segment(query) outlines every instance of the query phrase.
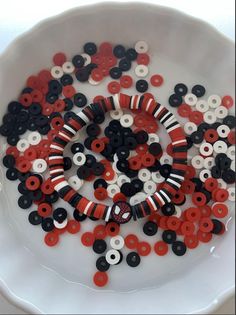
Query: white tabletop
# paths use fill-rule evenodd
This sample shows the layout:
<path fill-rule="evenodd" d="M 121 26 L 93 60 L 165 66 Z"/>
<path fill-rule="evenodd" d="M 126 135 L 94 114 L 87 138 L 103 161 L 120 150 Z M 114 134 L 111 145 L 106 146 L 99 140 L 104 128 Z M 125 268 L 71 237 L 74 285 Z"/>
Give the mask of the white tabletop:
<path fill-rule="evenodd" d="M 80 0 L 65 0 L 67 1 L 53 0 L 50 1 L 46 0 L 37 1 L 27 0 L 16 1 L 18 0 L 8 0 L 6 1 L 1 1 L 0 8 L 0 53 L 4 50 L 11 41 L 17 36 L 30 28 L 38 22 L 45 18 L 62 12 L 76 6 L 85 4 L 101 2 L 102 1 Z M 167 6 L 181 10 L 193 16 L 203 19 L 214 26 L 228 37 L 234 40 L 235 36 L 235 1 L 233 0 L 218 1 L 210 0 L 155 0 L 149 0 L 148 2 Z M 23 311 L 14 306 L 0 294 L 0 314 L 25 314 Z M 235 301 L 233 296 L 217 310 L 214 314 L 235 314 Z M 118 1 L 122 3 L 126 1 Z"/>

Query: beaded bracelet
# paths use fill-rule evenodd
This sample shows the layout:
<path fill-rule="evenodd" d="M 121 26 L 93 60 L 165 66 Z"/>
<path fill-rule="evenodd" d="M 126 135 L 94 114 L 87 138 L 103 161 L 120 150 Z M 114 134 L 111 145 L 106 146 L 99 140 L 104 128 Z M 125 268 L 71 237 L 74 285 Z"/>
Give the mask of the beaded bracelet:
<path fill-rule="evenodd" d="M 87 215 L 87 216 L 108 221 L 112 218 L 115 221 L 119 223 L 126 223 L 133 217 L 134 220 L 147 216 L 161 208 L 164 204 L 169 203 L 180 187 L 184 179 L 187 163 L 187 142 L 181 127 L 175 118 L 176 117 L 164 107 L 151 98 L 138 95 L 130 96 L 123 94 L 117 94 L 114 96 L 108 97 L 98 103 L 94 103 L 87 106 L 81 111 L 70 119 L 68 123 L 65 123 L 59 133 L 54 139 L 50 147 L 49 162 L 50 174 L 52 183 L 59 196 L 80 212 Z M 102 115 L 111 110 L 117 110 L 121 108 L 135 110 L 141 109 L 152 115 L 162 123 L 166 129 L 172 141 L 173 151 L 173 159 L 172 170 L 169 176 L 164 183 L 161 189 L 156 191 L 153 195 L 146 198 L 146 200 L 132 207 L 127 203 L 122 201 L 114 203 L 112 207 L 90 201 L 82 196 L 71 187 L 65 179 L 64 172 L 63 152 L 65 147 L 71 140 L 76 133 L 98 115 Z"/>

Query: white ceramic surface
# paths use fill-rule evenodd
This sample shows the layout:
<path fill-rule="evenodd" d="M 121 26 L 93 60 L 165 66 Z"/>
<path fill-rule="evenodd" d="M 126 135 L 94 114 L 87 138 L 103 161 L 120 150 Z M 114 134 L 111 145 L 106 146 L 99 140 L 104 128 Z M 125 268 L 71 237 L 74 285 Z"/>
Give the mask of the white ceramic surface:
<path fill-rule="evenodd" d="M 0 181 L 3 187 L 0 193 L 1 208 L 0 215 L 0 284 L 6 294 L 18 304 L 30 312 L 39 313 L 153 313 L 157 314 L 190 313 L 209 313 L 217 304 L 233 293 L 234 287 L 234 210 L 232 206 L 232 218 L 227 226 L 228 230 L 224 237 L 215 240 L 207 245 L 203 245 L 181 258 L 169 254 L 164 258 L 153 256 L 143 259 L 140 270 L 133 270 L 123 264 L 109 273 L 111 285 L 101 290 L 95 290 L 91 281 L 91 276 L 94 270 L 95 257 L 91 250 L 85 248 L 80 245 L 79 237 L 70 236 L 64 237 L 60 245 L 52 249 L 47 248 L 42 244 L 43 232 L 27 223 L 27 214 L 16 206 L 17 188 L 5 180 L 1 168 Z M 51 57 L 56 51 L 63 50 L 70 56 L 80 51 L 82 45 L 89 40 L 99 43 L 106 40 L 116 43 L 131 45 L 140 39 L 144 39 L 149 43 L 152 60 L 151 66 L 154 72 L 162 73 L 166 79 L 165 85 L 159 90 L 151 89 L 163 104 L 167 104 L 167 96 L 172 90 L 175 83 L 182 81 L 190 84 L 201 83 L 207 86 L 209 93 L 234 94 L 234 47 L 232 43 L 206 24 L 175 11 L 161 7 L 138 4 L 101 4 L 95 6 L 76 9 L 42 23 L 13 43 L 0 58 L 0 117 L 4 113 L 8 102 L 18 95 L 27 76 L 51 64 Z M 92 97 L 97 94 L 105 94 L 105 85 L 95 87 L 83 86 L 82 90 Z M 124 235 L 127 230 L 137 230 L 137 223 L 124 227 Z M 0 144 L 4 150 L 4 142 L 1 137 Z"/>

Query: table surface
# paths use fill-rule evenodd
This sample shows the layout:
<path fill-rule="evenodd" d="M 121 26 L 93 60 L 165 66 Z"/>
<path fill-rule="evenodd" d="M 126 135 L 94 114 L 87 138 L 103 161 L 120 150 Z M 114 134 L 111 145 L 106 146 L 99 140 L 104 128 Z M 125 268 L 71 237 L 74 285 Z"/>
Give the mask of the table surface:
<path fill-rule="evenodd" d="M 53 0 L 49 1 L 43 0 L 39 2 L 34 2 L 32 6 L 32 1 L 28 0 L 14 1 L 16 0 L 9 0 L 1 2 L 0 19 L 0 53 L 6 48 L 8 44 L 18 36 L 29 29 L 38 22 L 46 18 L 62 12 L 68 9 L 78 6 L 78 2 L 81 5 L 100 2 L 102 1 L 80 0 L 73 0 L 61 1 Z M 179 1 L 173 0 L 150 0 L 147 2 L 163 5 L 177 9 L 206 21 L 216 27 L 221 32 L 234 41 L 235 35 L 235 1 L 233 0 L 220 1 L 206 0 L 183 0 Z M 27 314 L 13 305 L 0 294 L 0 314 Z M 235 314 L 235 297 L 231 297 L 222 305 L 216 310 L 214 314 Z M 126 2 L 124 1 L 116 1 L 119 2 Z M 136 2 L 131 0 L 130 0 L 130 2 Z"/>

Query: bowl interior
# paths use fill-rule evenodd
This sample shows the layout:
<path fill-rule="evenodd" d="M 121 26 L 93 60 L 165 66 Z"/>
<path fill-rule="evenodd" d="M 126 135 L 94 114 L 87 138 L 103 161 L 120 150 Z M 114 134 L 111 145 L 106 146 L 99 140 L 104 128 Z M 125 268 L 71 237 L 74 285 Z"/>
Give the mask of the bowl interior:
<path fill-rule="evenodd" d="M 0 198 L 0 248 L 5 255 L 0 260 L 0 277 L 18 298 L 30 302 L 32 307 L 46 313 L 60 312 L 81 313 L 85 312 L 122 313 L 148 312 L 153 313 L 167 313 L 174 309 L 176 313 L 200 312 L 233 286 L 233 272 L 232 259 L 233 255 L 234 215 L 233 207 L 227 222 L 227 233 L 221 238 L 216 238 L 208 244 L 203 244 L 193 251 L 188 251 L 187 255 L 180 257 L 169 254 L 165 257 L 157 257 L 154 253 L 143 259 L 138 270 L 130 268 L 125 263 L 111 269 L 109 273 L 110 283 L 106 289 L 94 290 L 91 277 L 95 271 L 95 262 L 97 258 L 91 250 L 80 245 L 80 234 L 76 236 L 64 236 L 58 246 L 51 249 L 42 244 L 44 234 L 41 229 L 29 225 L 27 219 L 28 210 L 20 210 L 17 205 L 17 185 L 5 180 L 3 167 L 1 167 L 0 180 L 1 185 Z M 150 92 L 154 94 L 161 104 L 168 106 L 168 97 L 176 83 L 183 82 L 191 86 L 198 83 L 203 84 L 207 89 L 207 96 L 211 94 L 234 95 L 234 72 L 232 66 L 234 58 L 234 48 L 232 44 L 207 25 L 169 9 L 146 5 L 121 5 L 110 4 L 77 9 L 43 23 L 11 46 L 0 60 L 1 71 L 0 76 L 0 117 L 5 113 L 8 102 L 17 97 L 24 86 L 25 79 L 30 75 L 50 66 L 53 54 L 59 51 L 65 52 L 69 59 L 74 55 L 81 52 L 83 44 L 88 41 L 99 43 L 106 41 L 116 44 L 124 44 L 131 47 L 140 39 L 149 42 L 151 61 L 149 68 L 151 75 L 157 73 L 164 75 L 165 83 L 162 88 L 150 88 Z M 102 85 L 94 86 L 79 84 L 78 89 L 87 95 L 91 102 L 96 94 L 108 95 L 106 88 L 107 78 Z M 128 224 L 120 231 L 123 236 L 133 232 L 138 233 L 141 239 L 146 240 L 142 231 L 143 221 Z M 88 184 L 81 191 L 84 195 L 93 198 Z M 90 230 L 94 225 L 91 221 L 82 226 L 82 232 Z M 164 143 L 169 143 L 168 137 L 163 129 L 159 132 Z M 0 138 L 1 155 L 6 147 L 5 139 Z M 153 242 L 161 238 L 160 230 Z M 136 90 L 130 89 L 127 94 L 134 94 Z M 52 303 L 45 305 L 45 301 L 49 301 L 49 295 Z M 220 266 L 224 266 L 224 270 L 219 273 Z M 61 200 L 58 205 L 67 205 Z M 34 288 L 34 292 L 29 288 L 29 284 Z M 63 295 L 66 302 L 60 301 Z M 92 298 L 94 303 L 88 303 Z M 173 299 L 169 302 L 170 294 Z"/>

